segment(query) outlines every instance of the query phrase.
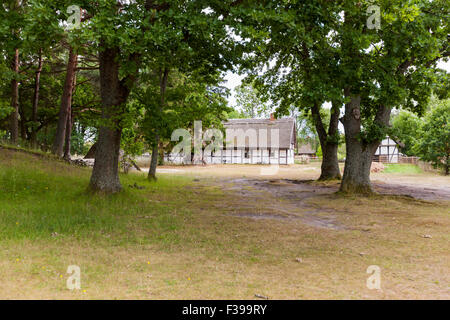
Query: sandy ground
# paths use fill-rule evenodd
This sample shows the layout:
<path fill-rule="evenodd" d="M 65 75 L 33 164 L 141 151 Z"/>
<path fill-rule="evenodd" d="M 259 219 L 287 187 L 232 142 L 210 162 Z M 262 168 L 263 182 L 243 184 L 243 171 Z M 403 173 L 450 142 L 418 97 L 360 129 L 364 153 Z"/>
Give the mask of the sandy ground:
<path fill-rule="evenodd" d="M 450 200 L 450 177 L 440 176 L 431 174 L 409 175 L 385 174 L 374 174 L 372 178 L 376 190 L 381 193 L 388 194 L 402 194 L 412 196 L 413 198 L 427 200 Z"/>
<path fill-rule="evenodd" d="M 231 216 L 256 219 L 297 220 L 309 226 L 319 228 L 339 230 L 346 229 L 346 226 L 338 222 L 336 217 L 346 213 L 312 204 L 310 200 L 326 196 L 331 196 L 339 190 L 339 182 L 321 183 L 314 182 L 320 176 L 320 163 L 314 163 L 307 165 L 294 165 L 277 167 L 248 165 L 181 166 L 166 166 L 158 168 L 157 173 L 162 174 L 170 174 L 191 175 L 195 177 L 201 187 L 207 184 L 218 185 L 222 189 L 235 194 L 234 203 L 231 207 L 225 208 Z M 380 195 L 395 196 L 401 196 L 414 200 L 437 201 L 450 201 L 450 178 L 433 174 L 395 174 L 373 173 L 372 178 L 373 189 Z"/>
<path fill-rule="evenodd" d="M 167 174 L 193 175 L 199 178 L 210 178 L 220 182 L 224 182 L 245 177 L 246 181 L 239 181 L 236 183 L 251 185 L 255 185 L 256 180 L 278 180 L 282 182 L 316 180 L 320 174 L 320 163 L 315 163 L 307 165 L 299 165 L 281 166 L 277 169 L 269 166 L 241 165 L 188 166 L 164 166 L 157 169 L 158 174 Z M 423 200 L 450 200 L 450 177 L 443 176 L 425 173 L 421 174 L 396 174 L 374 173 L 371 176 L 374 190 L 382 194 L 403 195 Z M 329 193 L 337 192 L 338 185 L 324 189 L 317 186 L 309 186 L 299 183 L 295 183 L 288 188 L 278 188 L 278 196 L 282 196 L 283 190 L 287 193 L 291 193 L 296 191 L 303 191 L 306 187 L 310 192 Z"/>

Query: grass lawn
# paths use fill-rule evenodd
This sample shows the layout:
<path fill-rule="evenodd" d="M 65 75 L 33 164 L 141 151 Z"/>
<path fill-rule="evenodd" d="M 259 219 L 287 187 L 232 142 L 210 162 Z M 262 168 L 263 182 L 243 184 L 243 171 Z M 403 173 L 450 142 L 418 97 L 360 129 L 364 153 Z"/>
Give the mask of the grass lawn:
<path fill-rule="evenodd" d="M 121 175 L 124 192 L 114 196 L 94 196 L 86 193 L 91 169 L 73 167 L 48 157 L 0 149 L 0 298 L 77 299 L 254 299 L 256 294 L 274 299 L 379 298 L 449 298 L 450 261 L 448 252 L 450 220 L 447 201 L 433 202 L 417 201 L 403 197 L 341 198 L 333 194 L 308 199 L 308 203 L 324 215 L 332 213 L 344 227 L 340 230 L 320 229 L 295 220 L 241 218 L 229 214 L 230 209 L 239 212 L 266 205 L 253 197 L 242 198 L 241 190 L 231 191 L 224 188 L 222 178 L 191 174 L 162 174 L 156 183 L 147 182 L 144 174 Z M 379 265 L 382 271 L 382 290 L 370 290 L 366 287 L 367 269 L 371 265 Z M 68 265 L 78 265 L 81 269 L 81 290 L 69 291 L 66 286 Z M 269 193 L 266 198 L 267 203 L 283 205 L 283 199 L 271 198 Z"/>
<path fill-rule="evenodd" d="M 410 164 L 385 164 L 385 168 L 384 173 L 406 174 L 417 174 L 424 173 L 422 169 L 416 165 Z"/>

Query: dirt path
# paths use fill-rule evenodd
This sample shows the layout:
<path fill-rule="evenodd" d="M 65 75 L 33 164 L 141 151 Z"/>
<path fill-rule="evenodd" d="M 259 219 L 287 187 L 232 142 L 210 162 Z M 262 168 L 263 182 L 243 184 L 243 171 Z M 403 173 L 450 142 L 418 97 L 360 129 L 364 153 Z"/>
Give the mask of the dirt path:
<path fill-rule="evenodd" d="M 162 174 L 175 174 L 190 175 L 203 181 L 208 181 L 232 194 L 232 201 L 226 201 L 221 207 L 230 215 L 244 218 L 257 219 L 296 220 L 313 227 L 335 230 L 348 229 L 336 219 L 348 213 L 327 209 L 314 203 L 313 199 L 319 197 L 329 197 L 339 190 L 339 183 L 322 184 L 313 182 L 321 171 L 317 163 L 306 166 L 302 165 L 282 166 L 276 175 L 268 177 L 261 175 L 261 166 L 230 165 L 175 167 L 166 167 L 158 168 L 158 172 Z M 385 195 L 403 196 L 407 198 L 430 201 L 450 201 L 450 178 L 436 175 L 426 174 L 411 175 L 378 173 L 372 175 L 373 189 L 380 194 Z"/>
<path fill-rule="evenodd" d="M 171 174 L 192 175 L 199 178 L 205 177 L 222 180 L 229 183 L 234 179 L 236 184 L 240 184 L 244 183 L 248 186 L 254 185 L 256 189 L 260 188 L 265 189 L 270 191 L 274 191 L 273 184 L 269 186 L 259 183 L 265 181 L 276 181 L 287 186 L 297 185 L 297 191 L 303 192 L 307 191 L 319 193 L 327 191 L 331 193 L 337 191 L 338 185 L 323 190 L 319 187 L 310 185 L 301 186 L 302 182 L 317 179 L 320 174 L 320 162 L 308 165 L 301 165 L 281 166 L 277 174 L 269 177 L 261 175 L 261 170 L 267 166 L 229 165 L 193 166 L 166 166 L 157 168 L 157 172 L 163 174 Z M 434 174 L 396 174 L 374 173 L 371 178 L 374 189 L 381 194 L 404 195 L 423 200 L 450 200 L 450 177 L 446 177 Z M 276 192 L 283 197 L 285 192 L 296 192 L 290 188 L 281 188 Z M 243 181 L 239 181 L 242 177 Z"/>
<path fill-rule="evenodd" d="M 377 179 L 372 182 L 375 190 L 381 194 L 392 195 L 404 195 L 412 197 L 416 199 L 433 201 L 434 200 L 450 200 L 450 184 L 443 183 L 440 180 L 436 181 L 424 179 L 411 178 L 407 179 L 394 178 L 387 179 Z"/>
<path fill-rule="evenodd" d="M 307 201 L 309 198 L 331 195 L 338 191 L 339 184 L 322 185 L 310 180 L 266 179 L 239 178 L 239 179 L 220 180 L 221 188 L 234 193 L 234 204 L 226 209 L 230 215 L 246 218 L 257 219 L 299 220 L 306 224 L 314 227 L 338 230 L 347 229 L 337 221 L 336 216 L 345 213 L 316 206 Z M 450 189 L 442 187 L 393 183 L 388 183 L 376 181 L 373 185 L 374 190 L 380 194 L 387 195 L 405 196 L 420 200 L 432 201 L 437 200 L 450 200 Z"/>
<path fill-rule="evenodd" d="M 234 179 L 223 181 L 222 188 L 235 193 L 235 198 L 234 205 L 229 208 L 230 215 L 246 218 L 259 219 L 295 220 L 299 220 L 306 224 L 314 227 L 338 230 L 346 228 L 336 221 L 335 217 L 339 212 L 317 207 L 305 201 L 309 198 L 332 193 L 331 188 L 324 186 L 315 186 L 309 181 L 303 181 L 280 179 L 265 180 L 253 179 Z"/>

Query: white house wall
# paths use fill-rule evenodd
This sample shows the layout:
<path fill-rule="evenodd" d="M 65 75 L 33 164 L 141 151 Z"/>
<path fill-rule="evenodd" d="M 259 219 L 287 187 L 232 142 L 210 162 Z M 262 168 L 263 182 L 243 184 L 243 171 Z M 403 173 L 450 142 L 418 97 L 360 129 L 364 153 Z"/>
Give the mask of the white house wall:
<path fill-rule="evenodd" d="M 388 162 L 393 163 L 398 163 L 399 161 L 400 152 L 399 151 L 397 145 L 394 140 L 393 140 L 389 138 L 385 138 L 377 149 L 375 153 L 376 156 L 385 157 L 387 158 Z"/>
<path fill-rule="evenodd" d="M 254 150 L 248 151 L 248 158 L 245 157 L 245 151 L 241 150 L 227 150 L 219 151 L 209 155 L 205 155 L 203 159 L 207 164 L 276 164 L 287 165 L 294 164 L 294 149 L 290 149 L 286 150 L 273 151 L 271 155 L 270 155 L 268 150 Z M 181 164 L 185 163 L 185 156 L 181 154 L 169 154 L 164 156 L 164 160 L 166 163 L 177 164 Z"/>

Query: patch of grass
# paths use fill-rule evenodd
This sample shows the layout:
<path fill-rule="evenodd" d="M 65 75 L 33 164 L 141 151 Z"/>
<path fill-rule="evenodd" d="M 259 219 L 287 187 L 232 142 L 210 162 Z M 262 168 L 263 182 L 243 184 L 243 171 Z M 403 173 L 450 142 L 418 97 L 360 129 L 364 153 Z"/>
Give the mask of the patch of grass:
<path fill-rule="evenodd" d="M 0 149 L 4 149 L 9 150 L 23 152 L 29 154 L 50 158 L 54 160 L 58 160 L 58 158 L 54 155 L 48 152 L 43 151 L 39 149 L 36 149 L 26 148 L 22 146 L 18 146 L 9 144 L 7 142 L 1 141 L 0 142 Z"/>
<path fill-rule="evenodd" d="M 0 240 L 13 239 L 46 239 L 58 237 L 66 237 L 123 242 L 177 241 L 173 233 L 181 227 L 181 220 L 190 214 L 179 194 L 188 192 L 182 188 L 191 180 L 183 177 L 163 177 L 154 183 L 148 182 L 143 176 L 133 175 L 120 177 L 125 188 L 123 192 L 114 196 L 100 196 L 87 193 L 86 189 L 89 182 L 90 169 L 72 167 L 64 163 L 48 159 L 40 159 L 34 155 L 11 151 L 1 151 L 0 156 L 0 223 L 1 227 Z M 170 194 L 170 202 L 159 194 Z M 144 187 L 143 191 L 133 188 L 134 184 Z M 145 229 L 152 229 L 157 232 L 147 233 Z"/>
<path fill-rule="evenodd" d="M 416 165 L 410 164 L 389 164 L 385 165 L 384 173 L 389 173 L 408 174 L 419 174 L 423 173 L 422 169 Z"/>

